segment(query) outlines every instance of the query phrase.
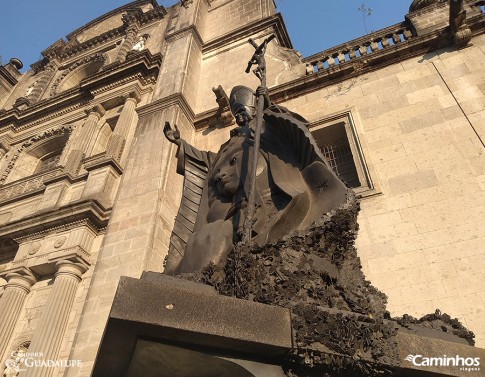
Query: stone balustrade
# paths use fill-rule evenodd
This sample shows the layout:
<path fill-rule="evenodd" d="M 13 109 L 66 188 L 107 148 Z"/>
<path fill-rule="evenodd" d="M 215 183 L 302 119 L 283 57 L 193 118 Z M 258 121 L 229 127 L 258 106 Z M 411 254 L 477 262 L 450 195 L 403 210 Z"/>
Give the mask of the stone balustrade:
<path fill-rule="evenodd" d="M 4 186 L 0 188 L 0 202 L 1 202 L 27 194 L 35 191 L 44 189 L 45 187 L 44 182 L 49 179 L 56 177 L 62 173 L 62 168 L 58 167 L 41 174 L 37 174 L 11 183 Z"/>
<path fill-rule="evenodd" d="M 350 41 L 340 45 L 308 57 L 304 59 L 307 69 L 307 75 L 312 74 L 346 63 L 356 61 L 356 60 L 389 48 L 395 45 L 404 43 L 413 37 L 411 30 L 405 22 L 403 22 L 356 39 Z"/>

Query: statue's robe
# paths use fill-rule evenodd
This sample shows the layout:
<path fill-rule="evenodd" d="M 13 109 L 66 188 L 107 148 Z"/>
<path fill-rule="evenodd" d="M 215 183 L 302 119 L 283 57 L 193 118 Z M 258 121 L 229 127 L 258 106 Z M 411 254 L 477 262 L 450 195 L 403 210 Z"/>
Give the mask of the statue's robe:
<path fill-rule="evenodd" d="M 294 231 L 306 228 L 324 214 L 343 203 L 346 198 L 346 187 L 330 168 L 310 133 L 305 119 L 280 106 L 272 105 L 264 111 L 264 123 L 261 138 L 260 156 L 266 160 L 267 168 L 266 176 L 256 180 L 256 206 L 253 242 L 258 245 L 275 242 Z M 184 175 L 184 192 L 180 209 L 176 219 L 164 273 L 173 274 L 192 272 L 205 266 L 206 262 L 220 258 L 223 253 L 227 252 L 227 237 L 231 242 L 240 222 L 239 213 L 234 213 L 233 229 L 229 229 L 223 218 L 213 228 L 208 221 L 207 216 L 210 201 L 214 199 L 214 192 L 208 178 L 220 154 L 200 151 L 183 141 L 177 151 L 177 172 Z M 248 179 L 243 179 L 243 193 L 238 195 L 238 200 L 248 192 Z M 221 237 L 220 244 L 216 242 L 215 246 L 204 247 L 217 236 Z M 199 258 L 198 253 L 214 253 L 214 259 L 203 255 Z M 194 242 L 196 237 L 200 237 L 203 242 Z M 194 261 L 187 260 L 190 254 Z M 253 121 L 250 125 L 252 134 Z"/>

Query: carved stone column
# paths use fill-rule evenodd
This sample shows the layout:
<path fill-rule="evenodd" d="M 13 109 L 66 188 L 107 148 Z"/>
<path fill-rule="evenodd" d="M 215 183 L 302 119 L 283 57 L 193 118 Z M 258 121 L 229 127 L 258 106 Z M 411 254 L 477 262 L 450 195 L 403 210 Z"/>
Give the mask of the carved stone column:
<path fill-rule="evenodd" d="M 3 294 L 0 299 L 0 360 L 4 359 L 4 355 L 11 337 L 27 296 L 32 286 L 36 281 L 35 276 L 27 269 L 25 269 L 20 271 L 9 273 L 5 277 L 7 281 Z"/>
<path fill-rule="evenodd" d="M 122 62 L 126 61 L 127 54 L 131 51 L 134 44 L 136 40 L 138 31 L 138 28 L 136 24 L 130 24 L 127 29 L 126 36 L 118 52 L 117 56 L 116 61 Z"/>
<path fill-rule="evenodd" d="M 128 135 L 133 123 L 137 120 L 136 105 L 141 100 L 139 96 L 135 91 L 126 97 L 124 105 L 120 115 L 113 132 L 109 140 L 106 153 L 107 156 L 111 156 L 115 159 L 119 161 L 121 158 L 125 143 Z"/>
<path fill-rule="evenodd" d="M 86 120 L 79 131 L 76 133 L 76 137 L 68 158 L 65 169 L 75 174 L 79 171 L 83 158 L 88 154 L 97 135 L 99 119 L 106 113 L 104 109 L 101 105 L 98 105 L 87 111 L 88 115 Z"/>
<path fill-rule="evenodd" d="M 56 263 L 57 271 L 55 275 L 54 283 L 38 325 L 33 336 L 28 352 L 35 352 L 42 353 L 43 360 L 56 360 L 66 328 L 67 328 L 69 316 L 73 305 L 77 290 L 82 274 L 88 269 L 85 265 L 65 260 L 62 260 Z M 20 376 L 31 377 L 46 377 L 51 375 L 53 368 L 35 367 L 37 368 L 29 368 Z"/>

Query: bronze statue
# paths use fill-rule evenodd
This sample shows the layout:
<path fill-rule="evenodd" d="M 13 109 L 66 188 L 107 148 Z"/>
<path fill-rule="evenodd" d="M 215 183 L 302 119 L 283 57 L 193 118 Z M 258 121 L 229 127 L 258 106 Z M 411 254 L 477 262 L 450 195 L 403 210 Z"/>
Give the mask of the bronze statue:
<path fill-rule="evenodd" d="M 253 242 L 259 246 L 277 241 L 294 231 L 304 229 L 327 212 L 343 203 L 346 198 L 346 188 L 329 167 L 307 128 L 307 122 L 300 116 L 270 102 L 265 87 L 258 87 L 257 94 L 266 98 L 256 172 L 254 199 L 255 205 L 251 233 Z M 173 129 L 166 123 L 164 132 L 167 139 L 178 145 L 177 155 L 178 161 L 177 173 L 185 175 L 186 185 L 195 185 L 189 181 L 197 176 L 201 190 L 196 217 L 191 234 L 177 237 L 186 240 L 185 250 L 176 250 L 172 247 L 167 260 L 165 273 L 173 274 L 198 271 L 211 262 L 218 263 L 223 261 L 232 248 L 233 243 L 241 241 L 249 191 L 248 167 L 253 160 L 256 95 L 251 89 L 239 85 L 232 90 L 230 97 L 230 107 L 238 125 L 231 133 L 231 139 L 222 146 L 218 153 L 200 151 L 181 139 L 177 128 Z M 199 199 L 191 199 L 192 206 Z"/>

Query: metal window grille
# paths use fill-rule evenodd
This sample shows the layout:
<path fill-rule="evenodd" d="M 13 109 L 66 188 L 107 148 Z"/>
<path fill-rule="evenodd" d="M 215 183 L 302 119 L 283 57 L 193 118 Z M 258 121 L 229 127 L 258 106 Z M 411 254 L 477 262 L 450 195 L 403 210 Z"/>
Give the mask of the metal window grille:
<path fill-rule="evenodd" d="M 61 154 L 59 152 L 58 154 L 52 155 L 49 157 L 41 159 L 41 160 L 38 165 L 35 173 L 42 173 L 52 169 L 56 166 L 60 159 Z"/>
<path fill-rule="evenodd" d="M 326 158 L 330 166 L 339 177 L 349 187 L 356 188 L 361 186 L 354 158 L 349 141 L 344 122 L 340 122 L 312 131 L 314 137 L 323 154 Z"/>
<path fill-rule="evenodd" d="M 354 188 L 360 186 L 360 185 L 352 153 L 348 143 L 343 142 L 338 144 L 333 144 L 321 145 L 320 147 L 330 166 L 339 177 L 350 187 Z"/>

